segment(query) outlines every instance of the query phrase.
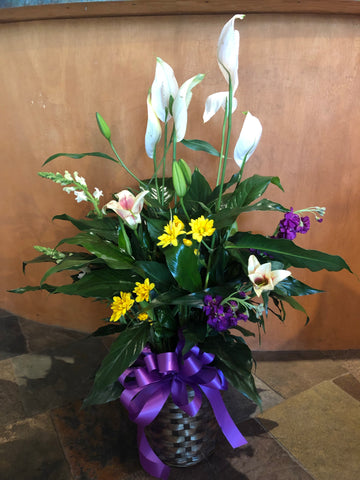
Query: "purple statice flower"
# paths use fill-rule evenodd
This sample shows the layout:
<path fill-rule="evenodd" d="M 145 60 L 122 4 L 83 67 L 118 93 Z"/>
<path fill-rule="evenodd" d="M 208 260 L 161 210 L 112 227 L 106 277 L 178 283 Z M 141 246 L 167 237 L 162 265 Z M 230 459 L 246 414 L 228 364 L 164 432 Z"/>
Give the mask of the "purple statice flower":
<path fill-rule="evenodd" d="M 282 238 L 290 240 L 295 240 L 297 233 L 305 233 L 309 230 L 310 226 L 310 220 L 308 216 L 302 217 L 293 212 L 293 207 L 291 207 L 290 211 L 285 213 L 284 217 L 279 223 L 278 232 L 275 238 Z"/>
<path fill-rule="evenodd" d="M 236 301 L 230 301 L 229 304 L 222 305 L 222 296 L 211 297 L 209 294 L 204 297 L 204 303 L 203 310 L 207 317 L 207 323 L 218 332 L 224 331 L 232 327 L 236 326 L 239 320 L 247 320 L 247 316 L 238 312 Z"/>

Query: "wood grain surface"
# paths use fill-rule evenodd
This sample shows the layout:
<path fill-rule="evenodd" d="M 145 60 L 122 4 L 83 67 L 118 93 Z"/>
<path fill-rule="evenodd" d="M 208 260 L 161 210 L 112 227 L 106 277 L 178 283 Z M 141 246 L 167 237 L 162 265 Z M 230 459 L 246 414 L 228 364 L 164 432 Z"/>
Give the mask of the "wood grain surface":
<path fill-rule="evenodd" d="M 217 38 L 229 15 L 193 15 L 189 16 L 136 17 L 54 20 L 3 24 L 0 29 L 0 56 L 2 64 L 0 79 L 1 211 L 1 306 L 17 314 L 40 321 L 90 331 L 109 313 L 106 307 L 89 300 L 38 292 L 15 296 L 5 290 L 39 282 L 45 265 L 28 265 L 26 276 L 22 275 L 22 262 L 37 255 L 32 245 L 55 246 L 61 238 L 72 235 L 75 230 L 63 221 L 50 221 L 54 215 L 66 213 L 78 218 L 87 213 L 87 206 L 63 192 L 60 186 L 36 176 L 38 171 L 78 171 L 92 188 L 96 186 L 104 191 L 104 203 L 111 199 L 111 194 L 133 184 L 130 178 L 113 162 L 91 158 L 79 160 L 59 159 L 41 169 L 47 157 L 57 152 L 110 151 L 96 126 L 95 112 L 99 111 L 112 129 L 114 143 L 126 164 L 141 177 L 152 174 L 152 164 L 145 154 L 146 96 L 154 76 L 156 55 L 173 66 L 180 84 L 197 73 L 206 73 L 205 81 L 194 89 L 189 112 L 188 138 L 201 138 L 219 146 L 221 125 L 220 113 L 204 126 L 202 118 L 205 99 L 210 94 L 227 88 L 216 62 Z M 312 221 L 311 231 L 298 239 L 298 245 L 343 256 L 355 273 L 360 274 L 359 236 L 360 124 L 360 17 L 354 16 L 283 14 L 249 14 L 238 26 L 241 32 L 239 86 L 236 94 L 239 106 L 233 120 L 233 149 L 243 121 L 242 111 L 250 110 L 263 123 L 263 136 L 256 152 L 246 166 L 245 174 L 279 175 L 286 193 L 271 186 L 267 197 L 296 209 L 317 205 L 327 206 L 327 214 L 322 225 Z M 360 340 L 359 303 L 360 283 L 354 274 L 299 271 L 294 273 L 297 278 L 328 293 L 299 300 L 310 313 L 311 323 L 304 328 L 305 316 L 289 311 L 285 325 L 274 318 L 268 324 L 261 349 L 309 349 L 358 348 Z M 240 228 L 271 235 L 281 217 L 276 213 L 242 214 Z M 212 183 L 216 180 L 216 167 L 213 157 L 179 148 L 178 154 L 205 173 Z M 236 171 L 236 164 L 230 161 L 228 175 Z"/>

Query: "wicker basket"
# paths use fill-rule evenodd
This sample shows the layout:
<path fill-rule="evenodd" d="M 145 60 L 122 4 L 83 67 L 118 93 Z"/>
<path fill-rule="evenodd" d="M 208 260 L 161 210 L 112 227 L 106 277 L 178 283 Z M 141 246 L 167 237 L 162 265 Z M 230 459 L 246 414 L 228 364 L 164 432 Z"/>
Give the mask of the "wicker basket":
<path fill-rule="evenodd" d="M 156 418 L 146 429 L 146 435 L 152 448 L 162 461 L 170 466 L 185 467 L 193 465 L 208 457 L 215 449 L 218 426 L 211 407 L 205 396 L 203 395 L 202 405 L 198 413 L 192 417 L 187 414 L 171 401 L 171 396 L 167 401 L 159 414 Z M 189 398 L 193 397 L 194 391 L 189 391 Z"/>

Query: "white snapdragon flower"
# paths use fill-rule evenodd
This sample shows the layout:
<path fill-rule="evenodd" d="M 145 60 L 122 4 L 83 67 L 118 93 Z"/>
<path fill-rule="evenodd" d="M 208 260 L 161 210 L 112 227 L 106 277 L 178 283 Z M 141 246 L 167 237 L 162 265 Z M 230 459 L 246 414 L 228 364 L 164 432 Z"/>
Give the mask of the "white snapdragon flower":
<path fill-rule="evenodd" d="M 74 174 L 74 178 L 76 182 L 84 186 L 86 186 L 86 183 L 85 178 L 78 175 L 78 172 L 75 171 Z"/>
<path fill-rule="evenodd" d="M 95 187 L 95 189 L 93 193 L 93 197 L 97 200 L 99 200 L 102 195 L 103 197 L 103 191 L 101 190 L 97 187 Z"/>
<path fill-rule="evenodd" d="M 85 192 L 81 191 L 74 191 L 74 194 L 77 202 L 79 203 L 83 201 L 87 201 L 88 200 L 86 195 Z"/>

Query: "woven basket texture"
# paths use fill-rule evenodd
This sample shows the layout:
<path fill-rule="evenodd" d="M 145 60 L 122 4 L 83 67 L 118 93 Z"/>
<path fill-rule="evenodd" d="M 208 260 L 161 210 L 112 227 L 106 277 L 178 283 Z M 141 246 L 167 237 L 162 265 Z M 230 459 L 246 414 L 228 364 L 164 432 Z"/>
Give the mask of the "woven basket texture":
<path fill-rule="evenodd" d="M 208 457 L 215 449 L 217 436 L 219 429 L 210 404 L 203 394 L 202 404 L 197 414 L 192 417 L 187 414 L 175 404 L 172 401 L 170 396 L 157 418 L 146 428 L 146 434 L 150 444 L 155 452 L 163 462 L 170 466 L 185 467 L 193 465 Z M 189 399 L 193 398 L 193 391 L 189 391 Z"/>

